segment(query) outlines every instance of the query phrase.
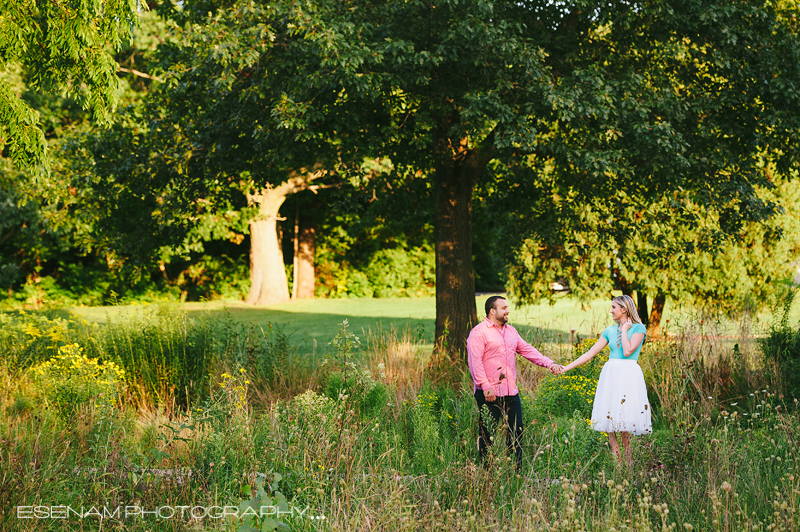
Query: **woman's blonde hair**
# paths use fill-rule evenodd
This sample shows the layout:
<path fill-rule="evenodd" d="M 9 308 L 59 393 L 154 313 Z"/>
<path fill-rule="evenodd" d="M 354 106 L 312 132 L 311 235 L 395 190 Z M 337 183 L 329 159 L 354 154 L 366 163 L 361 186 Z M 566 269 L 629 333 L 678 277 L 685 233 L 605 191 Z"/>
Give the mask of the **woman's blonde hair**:
<path fill-rule="evenodd" d="M 633 300 L 630 296 L 626 295 L 622 295 L 614 298 L 612 302 L 625 309 L 626 313 L 633 323 L 644 324 L 640 318 L 635 304 Z"/>

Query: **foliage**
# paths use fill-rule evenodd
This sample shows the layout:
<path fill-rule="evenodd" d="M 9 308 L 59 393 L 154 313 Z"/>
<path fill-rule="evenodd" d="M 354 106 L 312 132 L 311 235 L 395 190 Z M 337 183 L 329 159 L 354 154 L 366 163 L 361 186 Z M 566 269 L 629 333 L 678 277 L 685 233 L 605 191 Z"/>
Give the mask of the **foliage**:
<path fill-rule="evenodd" d="M 247 485 L 243 486 L 244 493 L 249 498 L 241 502 L 238 507 L 242 518 L 242 525 L 237 528 L 238 532 L 266 532 L 274 530 L 291 530 L 288 525 L 270 516 L 289 511 L 286 497 L 278 489 L 278 483 L 283 479 L 280 474 L 274 473 L 270 483 L 266 483 L 267 477 L 263 474 L 258 474 L 254 486 Z"/>
<path fill-rule="evenodd" d="M 389 393 L 386 385 L 374 379 L 370 370 L 365 368 L 354 368 L 348 375 L 348 382 L 346 383 L 341 372 L 332 372 L 328 375 L 325 387 L 325 393 L 327 397 L 334 399 L 342 398 L 347 400 L 349 404 L 353 405 L 357 412 L 364 416 L 371 417 L 379 413 L 386 404 L 389 398 Z"/>
<path fill-rule="evenodd" d="M 344 320 L 341 325 L 340 331 L 331 343 L 335 350 L 326 361 L 332 359 L 336 361 L 338 371 L 332 371 L 328 376 L 326 387 L 326 393 L 329 398 L 339 401 L 345 400 L 348 405 L 352 405 L 358 413 L 369 416 L 376 415 L 385 404 L 388 397 L 388 390 L 382 382 L 376 381 L 369 369 L 365 368 L 353 361 L 354 352 L 360 345 L 360 339 L 348 330 L 348 321 Z"/>
<path fill-rule="evenodd" d="M 542 379 L 536 391 L 533 410 L 535 419 L 547 420 L 549 416 L 557 417 L 562 416 L 570 416 L 575 412 L 579 412 L 583 419 L 588 419 L 591 415 L 597 381 L 594 379 L 579 375 L 562 375 L 560 376 L 548 376 Z"/>
<path fill-rule="evenodd" d="M 437 316 L 437 338 L 442 336 L 447 321 L 458 350 L 477 315 L 465 296 L 474 292 L 471 256 L 465 259 L 473 240 L 470 211 L 476 185 L 491 177 L 490 161 L 534 167 L 529 173 L 518 172 L 498 189 L 512 207 L 509 216 L 523 226 L 531 219 L 513 205 L 539 200 L 548 213 L 574 205 L 580 210 L 614 197 L 630 205 L 651 205 L 654 198 L 687 196 L 692 203 L 718 208 L 723 233 L 734 240 L 747 222 L 765 220 L 777 212 L 775 203 L 758 197 L 757 188 L 770 186 L 768 177 L 758 166 L 766 157 L 786 176 L 799 155 L 792 139 L 797 133 L 800 95 L 777 87 L 797 83 L 800 46 L 788 7 L 767 2 L 681 2 L 665 8 L 659 1 L 640 4 L 584 2 L 577 5 L 547 2 L 447 2 L 435 5 L 403 1 L 374 3 L 321 1 L 302 11 L 303 17 L 294 21 L 295 37 L 306 40 L 291 63 L 305 82 L 288 87 L 280 112 L 299 137 L 312 138 L 360 127 L 373 134 L 369 147 L 376 157 L 390 155 L 399 183 L 411 172 L 429 180 L 433 198 L 440 312 Z M 537 232 L 559 229 L 559 217 L 535 218 Z M 535 242 L 520 252 L 519 262 L 538 259 L 540 246 Z M 609 290 L 608 277 L 602 277 L 596 290 Z M 351 113 L 338 113 L 354 103 L 363 108 Z M 540 195 L 536 184 L 549 167 Z M 318 97 L 338 91 L 334 101 Z M 524 285 L 517 293 L 524 298 L 529 292 Z M 464 301 L 447 309 L 449 299 Z M 557 264 L 558 250 L 552 250 L 553 264 Z M 593 259 L 599 270 L 607 263 Z M 444 279 L 459 279 L 445 287 Z"/>
<path fill-rule="evenodd" d="M 95 359 L 90 359 L 83 354 L 83 348 L 76 344 L 68 344 L 59 348 L 58 355 L 50 360 L 31 368 L 30 373 L 36 385 L 49 402 L 56 408 L 60 416 L 66 420 L 72 418 L 80 407 L 86 405 L 107 412 L 114 407 L 125 378 L 125 371 L 111 361 L 99 362 Z"/>
<path fill-rule="evenodd" d="M 291 358 L 295 351 L 295 347 L 291 345 L 287 336 L 279 326 L 268 323 L 266 329 L 254 323 L 248 325 L 234 322 L 231 317 L 230 313 L 226 313 L 224 324 L 215 331 L 215 335 L 219 343 L 218 352 L 218 359 L 226 361 L 233 366 L 244 368 L 268 388 L 276 389 L 292 378 L 286 374 L 286 369 L 294 365 Z"/>
<path fill-rule="evenodd" d="M 63 317 L 42 312 L 19 312 L 18 314 L 0 313 L 0 350 L 9 371 L 21 372 L 31 367 L 45 362 L 57 356 L 59 351 L 63 346 L 76 343 L 88 349 L 92 358 L 105 358 L 93 350 L 94 342 L 100 330 L 98 325 L 89 322 L 84 318 L 71 314 Z"/>
<path fill-rule="evenodd" d="M 335 421 L 342 411 L 344 404 L 338 396 L 334 399 L 311 390 L 307 391 L 294 397 L 290 404 L 290 408 L 295 415 L 296 422 L 299 428 L 307 432 L 316 432 L 324 434 L 332 434 L 335 430 Z"/>
<path fill-rule="evenodd" d="M 434 474 L 442 469 L 442 456 L 440 444 L 439 424 L 435 418 L 433 406 L 437 398 L 435 393 L 423 391 L 418 397 L 412 411 L 413 444 L 411 449 L 414 465 L 421 474 Z"/>
<path fill-rule="evenodd" d="M 124 258 L 113 252 L 113 240 L 124 237 L 101 232 L 102 212 L 94 201 L 93 166 L 83 150 L 77 148 L 94 133 L 91 113 L 81 108 L 79 92 L 89 87 L 71 86 L 70 90 L 49 92 L 35 82 L 42 64 L 16 64 L 0 72 L 0 77 L 37 116 L 36 126 L 45 132 L 50 173 L 40 173 L 41 168 L 15 167 L 11 159 L 0 158 L 0 305 L 5 308 L 39 309 L 75 305 L 102 305 L 115 292 L 124 300 L 152 301 L 166 299 L 177 300 L 180 294 L 166 274 L 178 276 L 174 271 L 180 264 L 168 270 L 159 269 L 165 264 L 125 263 Z M 109 55 L 115 101 L 130 105 L 142 99 L 154 78 L 147 73 L 156 44 L 167 40 L 163 21 L 153 13 L 137 7 L 132 15 L 136 25 L 122 23 L 123 40 L 115 57 Z M 80 8 L 73 2 L 61 6 L 71 18 L 70 25 L 59 30 L 81 31 L 82 16 L 100 8 L 94 5 L 78 16 L 73 11 Z M 67 65 L 51 63 L 50 76 Z M 104 51 L 94 49 L 93 54 L 106 55 L 112 52 L 110 47 Z M 42 12 L 58 13 L 59 9 L 51 6 Z M 81 66 L 88 72 L 93 68 L 90 64 Z M 105 5 L 104 10 L 124 4 Z M 60 44 L 58 53 L 68 53 Z M 90 31 L 82 40 L 91 38 Z M 58 62 L 58 56 L 49 59 Z"/>
<path fill-rule="evenodd" d="M 5 359 L 11 361 L 11 370 L 19 371 L 53 358 L 62 346 L 72 343 L 80 344 L 89 357 L 112 361 L 124 369 L 126 382 L 143 394 L 155 400 L 171 397 L 179 398 L 181 407 L 208 394 L 209 378 L 217 343 L 209 322 L 191 320 L 184 312 L 164 306 L 132 311 L 101 327 L 82 318 L 70 317 L 66 319 L 34 313 L 21 313 L 17 315 L 0 314 L 0 320 L 5 326 L 0 337 Z"/>
<path fill-rule="evenodd" d="M 116 0 L 89 3 L 71 2 L 40 4 L 23 0 L 12 0 L 6 3 L 0 25 L 0 72 L 21 64 L 27 71 L 30 85 L 40 90 L 66 91 L 79 100 L 84 108 L 91 111 L 100 122 L 107 122 L 117 102 L 119 83 L 116 75 L 117 65 L 109 52 L 118 49 L 122 42 L 130 38 L 131 31 L 138 23 L 138 3 L 128 0 Z M 6 148 L 15 163 L 21 166 L 47 163 L 45 136 L 39 124 L 39 115 L 4 83 L 0 83 L 0 148 Z"/>
<path fill-rule="evenodd" d="M 345 261 L 337 261 L 336 255 L 324 251 L 318 255 L 317 274 L 317 295 L 324 297 L 417 297 L 433 295 L 435 290 L 434 253 L 426 244 L 415 250 L 398 248 L 378 250 L 371 255 L 367 264 L 360 268 Z"/>
<path fill-rule="evenodd" d="M 769 219 L 743 222 L 732 228 L 723 207 L 701 203 L 682 193 L 668 194 L 658 199 L 633 197 L 628 191 L 620 190 L 611 195 L 583 200 L 550 178 L 543 178 L 530 197 L 543 198 L 515 208 L 515 218 L 510 224 L 509 233 L 521 236 L 517 245 L 507 248 L 513 265 L 510 269 L 510 287 L 516 299 L 529 303 L 555 297 L 549 286 L 555 279 L 568 286 L 570 293 L 582 300 L 597 298 L 616 290 L 666 297 L 677 305 L 688 304 L 696 307 L 734 313 L 758 311 L 775 304 L 781 281 L 793 275 L 792 262 L 798 253 L 800 189 L 795 181 L 777 174 L 774 165 L 762 161 L 752 171 L 759 173 L 763 182 L 754 189 L 752 201 L 771 206 L 777 211 Z"/>
<path fill-rule="evenodd" d="M 173 268 L 187 266 L 184 270 L 180 272 L 175 280 L 175 285 L 182 290 L 182 300 L 192 301 L 209 300 L 242 301 L 246 297 L 249 286 L 248 267 L 246 261 L 241 257 L 206 253 L 202 255 L 193 254 L 188 261 L 172 260 Z"/>
<path fill-rule="evenodd" d="M 549 418 L 552 425 L 552 441 L 558 441 L 558 446 L 554 446 L 553 454 L 557 456 L 556 460 L 568 467 L 574 467 L 575 469 L 592 470 L 592 458 L 603 452 L 608 440 L 606 434 L 596 431 L 592 428 L 590 420 L 585 417 L 585 410 L 579 409 L 570 414 Z M 535 419 L 544 420 L 549 416 L 543 416 Z M 546 467 L 546 464 L 539 464 L 540 467 Z"/>
<path fill-rule="evenodd" d="M 800 399 L 800 327 L 793 329 L 788 322 L 788 312 L 797 294 L 797 288 L 792 287 L 784 289 L 783 316 L 779 322 L 772 324 L 767 336 L 760 339 L 760 345 L 766 361 L 777 364 L 784 391 L 790 397 Z"/>

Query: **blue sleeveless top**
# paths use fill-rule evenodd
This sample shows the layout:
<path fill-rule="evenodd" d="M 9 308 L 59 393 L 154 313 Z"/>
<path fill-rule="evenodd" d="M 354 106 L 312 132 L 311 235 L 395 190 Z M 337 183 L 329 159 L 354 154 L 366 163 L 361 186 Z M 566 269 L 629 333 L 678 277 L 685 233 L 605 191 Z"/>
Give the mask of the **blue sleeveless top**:
<path fill-rule="evenodd" d="M 637 360 L 646 339 L 646 327 L 641 324 L 635 323 L 627 332 L 629 342 L 633 334 L 638 333 L 644 333 L 645 337 L 642 342 L 633 353 L 630 357 L 624 357 L 621 340 L 617 347 L 618 339 L 618 325 L 613 325 L 606 328 L 600 336 L 608 342 L 610 350 L 609 359 Z"/>

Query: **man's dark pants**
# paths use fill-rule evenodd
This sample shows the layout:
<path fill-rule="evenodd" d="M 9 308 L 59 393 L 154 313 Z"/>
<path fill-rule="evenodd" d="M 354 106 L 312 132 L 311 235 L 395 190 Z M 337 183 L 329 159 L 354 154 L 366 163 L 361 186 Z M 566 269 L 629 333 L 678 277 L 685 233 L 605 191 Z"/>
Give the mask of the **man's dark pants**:
<path fill-rule="evenodd" d="M 502 418 L 507 418 L 507 443 L 509 450 L 513 448 L 518 469 L 521 465 L 522 455 L 521 437 L 524 430 L 520 397 L 519 395 L 498 397 L 492 402 L 486 402 L 483 390 L 479 389 L 474 392 L 479 411 L 478 421 L 479 425 L 479 455 L 482 460 L 485 456 L 488 446 L 492 444 L 491 437 L 494 427 L 486 427 L 481 413 L 485 404 L 496 426 Z"/>

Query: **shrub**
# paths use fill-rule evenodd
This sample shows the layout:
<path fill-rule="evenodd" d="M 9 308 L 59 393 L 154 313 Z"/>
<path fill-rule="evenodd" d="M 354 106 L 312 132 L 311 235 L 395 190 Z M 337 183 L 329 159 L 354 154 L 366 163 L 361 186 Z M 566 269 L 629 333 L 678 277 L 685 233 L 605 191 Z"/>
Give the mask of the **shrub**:
<path fill-rule="evenodd" d="M 550 416 L 557 417 L 570 417 L 575 411 L 579 412 L 584 418 L 588 418 L 591 414 L 597 381 L 581 375 L 563 375 L 559 376 L 549 376 L 542 379 L 537 389 L 533 407 L 533 414 L 536 419 L 546 419 Z"/>
<path fill-rule="evenodd" d="M 415 250 L 408 250 L 400 248 L 380 250 L 374 255 L 365 272 L 374 291 L 374 297 L 416 297 L 433 295 L 435 291 L 435 259 L 434 252 L 427 245 Z"/>
<path fill-rule="evenodd" d="M 61 417 L 65 419 L 72 417 L 80 406 L 87 405 L 107 411 L 114 406 L 125 375 L 124 371 L 112 362 L 101 363 L 94 359 L 90 359 L 83 354 L 83 350 L 77 343 L 60 347 L 58 356 L 31 369 L 32 378 L 39 390 L 56 409 Z"/>
<path fill-rule="evenodd" d="M 0 313 L 0 355 L 12 371 L 24 370 L 56 356 L 60 347 L 67 344 L 76 343 L 86 346 L 91 358 L 100 358 L 99 354 L 95 353 L 90 338 L 96 337 L 99 331 L 99 326 L 88 322 L 80 316 L 69 314 L 65 319 L 55 315 L 55 311 L 29 312 L 21 311 L 12 313 Z"/>
<path fill-rule="evenodd" d="M 371 416 L 379 412 L 382 406 L 386 404 L 389 398 L 388 390 L 384 384 L 375 380 L 369 370 L 361 368 L 351 368 L 347 375 L 347 379 L 345 383 L 344 372 L 336 371 L 329 374 L 324 393 L 330 398 L 336 400 L 342 394 L 347 395 L 350 402 L 358 412 L 364 415 Z"/>
<path fill-rule="evenodd" d="M 277 389 L 288 376 L 286 369 L 290 364 L 289 359 L 295 350 L 291 344 L 288 337 L 279 326 L 268 323 L 266 329 L 256 323 L 246 324 L 235 322 L 228 312 L 222 327 L 215 332 L 219 345 L 217 352 L 220 360 L 226 361 L 233 367 L 245 367 L 256 383 L 273 390 Z"/>
<path fill-rule="evenodd" d="M 336 401 L 345 394 L 348 398 L 348 402 L 356 408 L 360 413 L 370 415 L 378 411 L 388 401 L 388 391 L 383 383 L 375 380 L 369 370 L 360 366 L 353 361 L 354 353 L 361 345 L 359 338 L 348 330 L 348 321 L 344 320 L 337 335 L 332 341 L 335 351 L 326 362 L 331 359 L 335 360 L 339 370 L 330 372 L 326 386 L 326 395 Z"/>
<path fill-rule="evenodd" d="M 778 364 L 782 387 L 785 394 L 791 397 L 800 399 L 800 329 L 792 329 L 788 323 L 788 313 L 797 291 L 792 290 L 787 293 L 784 303 L 783 316 L 779 323 L 773 325 L 770 329 L 768 335 L 759 341 L 763 354 L 767 361 Z"/>
<path fill-rule="evenodd" d="M 800 329 L 794 330 L 787 326 L 772 327 L 768 335 L 760 340 L 761 350 L 768 361 L 777 363 L 784 393 L 793 398 L 800 398 Z"/>
<path fill-rule="evenodd" d="M 366 265 L 359 267 L 348 262 L 334 259 L 329 253 L 322 252 L 318 259 L 317 267 L 318 279 L 316 290 L 317 296 L 324 297 L 410 297 L 429 296 L 435 294 L 435 254 L 428 244 L 412 249 L 401 247 L 380 250 L 374 253 Z"/>
<path fill-rule="evenodd" d="M 248 293 L 250 282 L 247 262 L 223 254 L 219 256 L 204 255 L 191 263 L 179 275 L 176 282 L 187 301 L 220 300 L 240 301 L 245 299 Z"/>

